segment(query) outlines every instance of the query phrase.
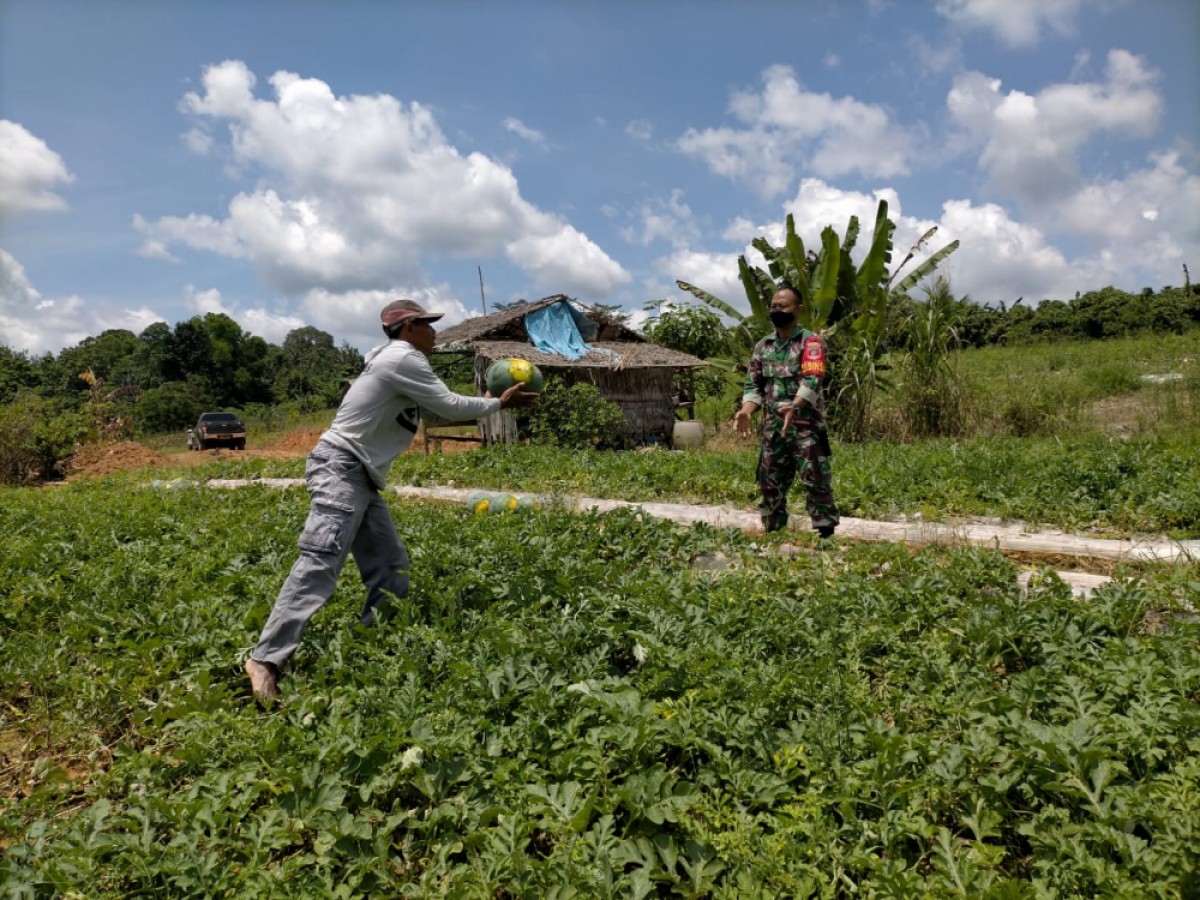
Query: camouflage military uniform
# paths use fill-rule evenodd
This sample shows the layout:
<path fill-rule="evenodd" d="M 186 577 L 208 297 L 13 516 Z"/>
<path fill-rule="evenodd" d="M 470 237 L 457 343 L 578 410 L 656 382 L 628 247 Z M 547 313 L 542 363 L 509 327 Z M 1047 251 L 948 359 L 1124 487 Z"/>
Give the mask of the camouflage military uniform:
<path fill-rule="evenodd" d="M 798 473 L 805 488 L 807 510 L 815 530 L 830 529 L 839 523 L 838 512 L 832 495 L 829 439 L 823 413 L 822 385 L 827 376 L 824 342 L 820 336 L 797 325 L 789 337 L 782 339 L 773 334 L 761 339 L 752 352 L 742 400 L 755 403 L 761 410 L 762 442 L 755 476 L 762 495 L 760 507 L 764 528 L 771 531 L 785 527 L 788 521 L 787 495 Z M 784 411 L 799 396 L 808 404 L 797 408 L 787 435 L 782 433 Z"/>

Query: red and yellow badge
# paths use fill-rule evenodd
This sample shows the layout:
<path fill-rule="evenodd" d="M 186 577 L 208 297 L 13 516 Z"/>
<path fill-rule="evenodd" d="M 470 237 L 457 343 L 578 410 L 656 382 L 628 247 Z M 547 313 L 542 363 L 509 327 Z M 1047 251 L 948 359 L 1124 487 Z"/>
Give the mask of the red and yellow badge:
<path fill-rule="evenodd" d="M 802 376 L 809 376 L 824 377 L 826 373 L 826 361 L 824 345 L 820 338 L 815 335 L 810 335 L 805 341 L 802 351 L 801 372 Z"/>

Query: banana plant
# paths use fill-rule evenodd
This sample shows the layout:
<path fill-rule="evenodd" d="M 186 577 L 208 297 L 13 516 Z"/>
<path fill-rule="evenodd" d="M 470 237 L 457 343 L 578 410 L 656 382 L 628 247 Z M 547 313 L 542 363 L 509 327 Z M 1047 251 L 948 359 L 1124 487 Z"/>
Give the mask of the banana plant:
<path fill-rule="evenodd" d="M 957 240 L 926 258 L 893 287 L 894 279 L 936 232 L 936 226 L 925 233 L 893 271 L 891 266 L 895 225 L 888 216 L 888 203 L 879 201 L 870 245 L 861 264 L 856 266 L 851 255 L 860 234 L 858 217 L 852 215 L 841 240 L 830 225 L 822 230 L 820 252 L 806 251 L 790 213 L 787 217 L 784 245 L 776 247 L 760 236 L 751 242 L 767 262 L 767 270 L 749 264 L 744 255 L 738 257 L 739 278 L 749 303 L 749 315 L 699 287 L 678 279 L 677 286 L 728 317 L 734 323 L 729 330 L 729 355 L 709 362 L 728 371 L 736 371 L 760 337 L 772 330 L 767 316 L 772 295 L 785 283 L 799 291 L 802 303 L 800 322 L 806 329 L 823 332 L 830 341 L 833 355 L 842 350 L 842 374 L 834 388 L 835 407 L 841 407 L 841 421 L 850 437 L 863 437 L 877 386 L 883 385 L 878 366 L 890 299 L 906 293 L 958 247 Z"/>

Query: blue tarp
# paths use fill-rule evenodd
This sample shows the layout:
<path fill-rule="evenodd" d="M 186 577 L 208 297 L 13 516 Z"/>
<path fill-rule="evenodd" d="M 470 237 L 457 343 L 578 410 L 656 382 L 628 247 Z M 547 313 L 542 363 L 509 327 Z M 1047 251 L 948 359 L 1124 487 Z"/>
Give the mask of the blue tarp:
<path fill-rule="evenodd" d="M 538 351 L 562 356 L 571 360 L 579 360 L 591 349 L 584 338 L 595 339 L 596 325 L 566 301 L 561 300 L 525 316 L 524 323 L 531 342 Z"/>

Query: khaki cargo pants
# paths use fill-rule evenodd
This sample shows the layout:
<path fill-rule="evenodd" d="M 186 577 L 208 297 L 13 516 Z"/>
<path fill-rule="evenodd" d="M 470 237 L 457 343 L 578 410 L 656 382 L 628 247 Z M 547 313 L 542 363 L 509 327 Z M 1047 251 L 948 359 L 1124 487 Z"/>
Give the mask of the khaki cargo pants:
<path fill-rule="evenodd" d="M 368 592 L 359 618 L 365 626 L 372 623 L 379 608 L 393 598 L 406 598 L 409 588 L 409 558 L 387 506 L 356 456 L 321 441 L 307 458 L 305 481 L 312 501 L 307 520 L 298 542 L 301 554 L 288 575 L 252 656 L 256 660 L 281 666 L 297 651 L 306 622 L 330 599 L 348 555 L 352 554 Z"/>

